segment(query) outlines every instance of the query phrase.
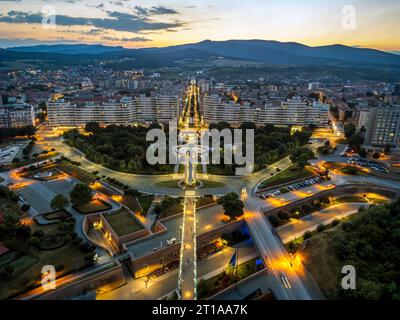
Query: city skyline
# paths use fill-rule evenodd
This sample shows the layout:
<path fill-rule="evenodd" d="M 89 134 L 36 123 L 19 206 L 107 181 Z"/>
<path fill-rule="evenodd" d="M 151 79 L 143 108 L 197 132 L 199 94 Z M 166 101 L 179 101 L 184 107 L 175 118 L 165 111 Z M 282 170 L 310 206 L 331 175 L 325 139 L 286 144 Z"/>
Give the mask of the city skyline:
<path fill-rule="evenodd" d="M 383 7 L 381 2 L 375 0 L 346 2 L 341 0 L 334 1 L 322 7 L 315 1 L 287 1 L 283 4 L 276 1 L 265 3 L 251 1 L 244 4 L 238 1 L 193 1 L 189 2 L 180 0 L 168 1 L 97 1 L 53 0 L 44 1 L 16 0 L 0 0 L 0 47 L 6 47 L 37 44 L 74 43 L 100 44 L 133 48 L 150 47 L 158 47 L 197 42 L 207 39 L 216 40 L 241 39 L 256 39 L 275 40 L 285 42 L 297 42 L 312 46 L 328 45 L 338 43 L 351 46 L 373 48 L 385 51 L 400 51 L 400 23 L 397 18 L 400 11 L 399 1 L 386 0 Z M 342 24 L 344 17 L 343 8 L 351 4 L 355 10 L 355 28 L 344 28 Z M 54 28 L 41 26 L 43 10 L 55 10 L 56 24 Z"/>

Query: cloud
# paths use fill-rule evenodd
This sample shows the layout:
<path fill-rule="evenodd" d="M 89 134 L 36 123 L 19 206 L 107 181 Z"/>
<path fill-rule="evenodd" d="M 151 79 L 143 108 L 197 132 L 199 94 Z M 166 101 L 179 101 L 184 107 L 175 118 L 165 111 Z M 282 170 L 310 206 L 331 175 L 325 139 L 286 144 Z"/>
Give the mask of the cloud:
<path fill-rule="evenodd" d="M 179 13 L 173 9 L 168 8 L 161 6 L 154 6 L 150 8 L 146 8 L 139 6 L 135 6 L 134 10 L 135 8 L 136 13 L 142 16 L 162 15 L 175 15 Z"/>
<path fill-rule="evenodd" d="M 127 37 L 121 38 L 106 36 L 101 38 L 103 39 L 101 40 L 110 41 L 128 42 L 147 42 L 152 41 L 152 40 L 142 37 L 135 37 L 129 38 Z"/>
<path fill-rule="evenodd" d="M 157 22 L 149 19 L 145 16 L 140 16 L 127 13 L 112 11 L 107 11 L 108 18 L 91 18 L 75 17 L 64 15 L 56 15 L 56 24 L 60 26 L 90 26 L 98 28 L 108 29 L 117 31 L 132 32 L 136 32 L 150 30 L 161 30 L 180 27 L 184 24 L 178 21 L 172 23 L 162 22 Z M 41 13 L 33 13 L 13 10 L 5 14 L 0 15 L 0 22 L 19 24 L 41 24 L 43 17 Z M 159 8 L 155 11 L 159 12 Z"/>

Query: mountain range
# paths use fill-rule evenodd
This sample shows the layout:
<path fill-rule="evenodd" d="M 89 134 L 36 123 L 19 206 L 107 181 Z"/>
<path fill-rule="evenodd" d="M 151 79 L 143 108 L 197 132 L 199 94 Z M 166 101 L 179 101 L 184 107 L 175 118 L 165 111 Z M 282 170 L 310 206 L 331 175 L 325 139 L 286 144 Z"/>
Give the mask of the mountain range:
<path fill-rule="evenodd" d="M 208 61 L 222 57 L 226 59 L 230 59 L 263 63 L 274 65 L 350 65 L 376 67 L 384 67 L 393 66 L 400 67 L 400 55 L 394 54 L 372 49 L 351 47 L 338 44 L 324 46 L 312 47 L 293 42 L 284 42 L 261 40 L 241 40 L 213 41 L 208 40 L 197 43 L 158 48 L 128 49 L 121 47 L 112 47 L 101 45 L 69 44 L 61 45 L 43 45 L 0 49 L 0 62 L 24 60 L 44 60 L 58 64 L 70 64 L 102 59 L 130 60 L 132 67 L 153 67 L 174 66 L 185 60 Z"/>

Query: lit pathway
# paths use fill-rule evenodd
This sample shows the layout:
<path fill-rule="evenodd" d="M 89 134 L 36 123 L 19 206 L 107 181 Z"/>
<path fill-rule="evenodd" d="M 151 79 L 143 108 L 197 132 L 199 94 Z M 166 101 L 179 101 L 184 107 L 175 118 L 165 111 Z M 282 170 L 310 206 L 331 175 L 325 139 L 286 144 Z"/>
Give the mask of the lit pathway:
<path fill-rule="evenodd" d="M 182 236 L 180 256 L 179 282 L 179 286 L 181 297 L 181 299 L 188 300 L 194 300 L 197 298 L 196 287 L 197 276 L 196 255 L 196 201 L 194 197 L 195 193 L 193 190 L 187 190 L 185 194 L 184 215 L 182 227 Z"/>
<path fill-rule="evenodd" d="M 329 207 L 305 216 L 299 219 L 293 219 L 288 223 L 276 229 L 283 242 L 286 243 L 303 235 L 307 231 L 313 231 L 317 229 L 318 225 L 322 224 L 326 225 L 330 223 L 336 219 L 342 219 L 350 215 L 357 213 L 359 208 L 362 207 L 369 206 L 369 203 L 343 203 L 335 205 Z"/>

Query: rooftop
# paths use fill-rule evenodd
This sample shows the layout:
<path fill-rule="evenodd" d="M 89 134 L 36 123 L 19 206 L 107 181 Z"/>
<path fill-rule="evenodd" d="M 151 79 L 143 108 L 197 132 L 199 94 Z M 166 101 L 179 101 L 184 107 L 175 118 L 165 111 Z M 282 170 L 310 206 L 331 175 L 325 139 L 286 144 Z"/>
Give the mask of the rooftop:
<path fill-rule="evenodd" d="M 135 259 L 151 253 L 155 248 L 159 249 L 167 246 L 167 239 L 176 238 L 179 242 L 180 238 L 180 227 L 182 223 L 183 215 L 179 215 L 161 222 L 167 228 L 167 232 L 155 235 L 155 236 L 136 242 L 132 244 L 128 245 L 128 249 L 132 254 Z M 216 205 L 204 209 L 200 209 L 197 213 L 197 220 L 198 218 L 197 228 L 198 234 L 202 234 L 217 228 L 226 224 L 222 221 L 224 216 L 222 206 Z"/>

